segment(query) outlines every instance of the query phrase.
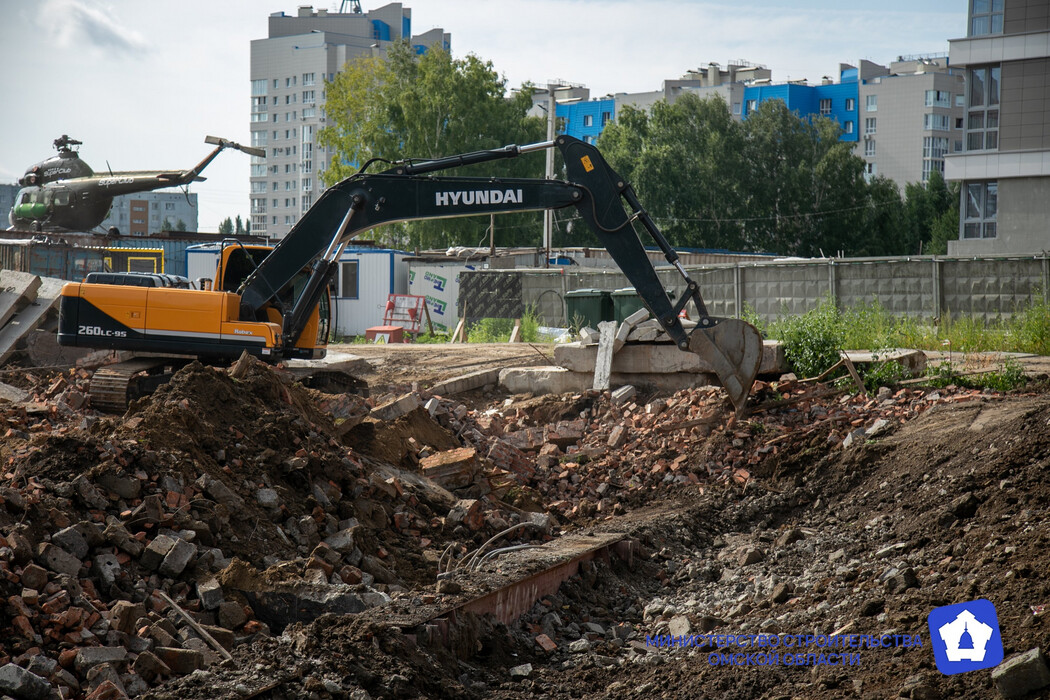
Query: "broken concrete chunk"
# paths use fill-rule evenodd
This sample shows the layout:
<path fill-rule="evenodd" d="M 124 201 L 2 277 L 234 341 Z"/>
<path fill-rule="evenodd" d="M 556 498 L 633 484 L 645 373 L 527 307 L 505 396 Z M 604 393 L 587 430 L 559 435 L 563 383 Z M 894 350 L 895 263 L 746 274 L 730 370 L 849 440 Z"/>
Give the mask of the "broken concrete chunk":
<path fill-rule="evenodd" d="M 0 668 L 0 690 L 3 694 L 26 700 L 45 700 L 50 697 L 51 687 L 48 681 L 13 663 L 9 663 Z"/>
<path fill-rule="evenodd" d="M 121 521 L 110 515 L 106 520 L 107 526 L 102 534 L 106 541 L 112 544 L 133 557 L 137 557 L 143 553 L 144 545 L 129 533 Z"/>
<path fill-rule="evenodd" d="M 155 654 L 160 661 L 170 669 L 172 673 L 179 675 L 186 675 L 204 667 L 204 654 L 199 651 L 170 647 L 156 647 Z"/>
<path fill-rule="evenodd" d="M 635 387 L 631 385 L 625 385 L 613 391 L 611 397 L 614 405 L 620 405 L 632 399 L 637 395 L 637 391 Z"/>
<path fill-rule="evenodd" d="M 165 556 L 158 569 L 159 573 L 165 576 L 175 577 L 182 573 L 196 556 L 196 547 L 189 542 L 180 538 L 175 540 L 174 544 Z"/>
<path fill-rule="evenodd" d="M 450 510 L 446 518 L 446 525 L 450 528 L 454 528 L 459 525 L 463 525 L 472 531 L 478 531 L 484 524 L 484 513 L 480 501 L 473 499 L 462 499 L 455 504 Z"/>
<path fill-rule="evenodd" d="M 141 565 L 148 570 L 156 570 L 161 564 L 168 553 L 175 544 L 175 539 L 167 535 L 158 535 L 145 549 L 140 560 Z"/>
<path fill-rule="evenodd" d="M 135 477 L 122 471 L 109 471 L 100 475 L 96 480 L 98 485 L 124 499 L 132 499 L 139 498 L 141 491 L 141 481 Z"/>
<path fill-rule="evenodd" d="M 1050 685 L 1050 670 L 1040 649 L 1036 647 L 1004 661 L 992 671 L 992 680 L 997 690 L 1006 698 L 1019 698 Z"/>
<path fill-rule="evenodd" d="M 202 607 L 207 610 L 212 610 L 217 609 L 224 600 L 223 590 L 218 580 L 213 577 L 197 584 L 197 592 L 200 599 Z"/>
<path fill-rule="evenodd" d="M 409 393 L 375 408 L 370 412 L 370 416 L 382 420 L 387 421 L 394 420 L 420 407 L 422 404 L 420 397 L 415 393 Z"/>
<path fill-rule="evenodd" d="M 476 456 L 476 450 L 472 447 L 466 447 L 441 452 L 424 458 L 420 463 L 424 475 L 442 487 L 448 489 L 466 488 L 472 484 L 476 477 L 479 470 L 479 466 Z"/>
<path fill-rule="evenodd" d="M 111 608 L 109 612 L 109 616 L 111 628 L 127 634 L 132 634 L 135 630 L 135 623 L 141 618 L 146 616 L 146 611 L 145 606 L 141 603 L 134 603 L 122 600 L 116 602 Z"/>
<path fill-rule="evenodd" d="M 74 666 L 79 673 L 84 674 L 90 669 L 101 664 L 120 664 L 128 659 L 128 651 L 122 647 L 82 647 L 77 652 L 74 662 Z"/>
<path fill-rule="evenodd" d="M 200 487 L 207 495 L 217 502 L 228 506 L 240 508 L 244 505 L 244 501 L 221 481 L 205 474 L 197 480 L 196 485 Z"/>
<path fill-rule="evenodd" d="M 76 576 L 81 568 L 81 561 L 73 555 L 61 548 L 50 543 L 41 543 L 38 552 L 39 559 L 46 568 L 57 573 L 64 574 L 71 576 Z"/>
<path fill-rule="evenodd" d="M 86 558 L 89 550 L 88 542 L 74 525 L 55 532 L 51 537 L 51 541 L 78 559 L 82 559 Z"/>

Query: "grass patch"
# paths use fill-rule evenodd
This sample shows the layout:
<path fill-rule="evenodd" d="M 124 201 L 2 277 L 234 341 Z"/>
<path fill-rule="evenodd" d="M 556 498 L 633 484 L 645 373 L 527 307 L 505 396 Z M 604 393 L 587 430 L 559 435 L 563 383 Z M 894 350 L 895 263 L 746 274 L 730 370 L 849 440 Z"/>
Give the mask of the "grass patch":
<path fill-rule="evenodd" d="M 467 332 L 467 343 L 503 343 L 509 341 L 515 323 L 515 319 L 484 318 L 469 326 Z M 539 342 L 539 320 L 534 307 L 527 307 L 521 319 L 521 325 L 519 336 L 520 342 Z"/>

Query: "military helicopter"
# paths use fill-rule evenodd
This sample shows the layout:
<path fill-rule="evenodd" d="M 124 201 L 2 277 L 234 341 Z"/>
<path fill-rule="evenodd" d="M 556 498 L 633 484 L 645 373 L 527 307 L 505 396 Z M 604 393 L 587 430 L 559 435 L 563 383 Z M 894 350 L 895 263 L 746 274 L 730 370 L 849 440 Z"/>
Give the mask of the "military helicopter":
<path fill-rule="evenodd" d="M 81 159 L 76 149 L 82 142 L 63 135 L 53 142 L 57 155 L 30 167 L 18 182 L 22 189 L 17 193 L 14 206 L 9 213 L 10 229 L 41 231 L 88 231 L 98 226 L 107 216 L 115 196 L 176 186 L 185 186 L 191 182 L 205 180 L 198 175 L 224 148 L 232 148 L 256 156 L 265 157 L 265 149 L 247 147 L 219 137 L 207 136 L 204 143 L 216 145 L 215 149 L 193 168 L 181 171 L 128 171 L 97 174 Z"/>

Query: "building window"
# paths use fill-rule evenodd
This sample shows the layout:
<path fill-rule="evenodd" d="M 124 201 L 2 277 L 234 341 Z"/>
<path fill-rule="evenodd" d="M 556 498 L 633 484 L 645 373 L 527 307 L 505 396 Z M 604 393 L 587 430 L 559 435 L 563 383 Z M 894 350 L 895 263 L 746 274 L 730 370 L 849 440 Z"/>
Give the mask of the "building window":
<path fill-rule="evenodd" d="M 315 84 L 315 73 L 305 73 L 302 75 L 303 81 L 303 86 L 311 86 Z"/>
<path fill-rule="evenodd" d="M 1003 0 L 972 0 L 970 23 L 970 36 L 979 36 L 991 34 L 1001 34 L 1003 30 Z"/>
<path fill-rule="evenodd" d="M 923 159 L 922 181 L 924 182 L 928 181 L 930 173 L 936 170 L 943 176 L 944 172 L 944 163 L 943 159 L 939 160 L 931 159 Z"/>
<path fill-rule="evenodd" d="M 266 95 L 267 91 L 267 79 L 251 80 L 251 96 Z"/>
<path fill-rule="evenodd" d="M 927 90 L 925 93 L 925 107 L 943 107 L 947 108 L 951 106 L 951 97 L 949 92 L 937 90 Z"/>
<path fill-rule="evenodd" d="M 601 123 L 603 127 L 611 121 L 612 117 L 612 112 L 602 112 Z"/>
<path fill-rule="evenodd" d="M 924 130 L 939 130 L 948 131 L 950 128 L 950 119 L 948 115 L 936 114 L 924 114 L 923 126 Z"/>
<path fill-rule="evenodd" d="M 340 296 L 344 298 L 355 299 L 359 299 L 358 278 L 358 261 L 340 263 L 341 282 L 340 283 Z"/>
<path fill-rule="evenodd" d="M 943 158 L 948 149 L 948 137 L 924 137 L 923 142 L 923 158 Z"/>
<path fill-rule="evenodd" d="M 866 111 L 871 112 L 877 111 L 877 95 L 866 95 Z"/>
<path fill-rule="evenodd" d="M 966 183 L 963 192 L 965 200 L 965 217 L 963 221 L 963 238 L 971 239 L 980 238 L 995 238 L 997 234 L 996 227 L 997 199 L 997 182 L 972 182 Z"/>
<path fill-rule="evenodd" d="M 748 114 L 754 112 L 757 108 L 757 100 L 751 99 L 746 101 L 746 110 Z"/>
<path fill-rule="evenodd" d="M 733 102 L 732 107 L 732 115 L 740 115 L 741 111 L 741 102 Z"/>
<path fill-rule="evenodd" d="M 307 107 L 302 110 L 302 119 L 312 118 L 316 116 L 316 107 Z"/>
<path fill-rule="evenodd" d="M 305 104 L 312 104 L 316 102 L 315 95 L 315 90 L 305 90 L 302 94 L 302 102 Z"/>
<path fill-rule="evenodd" d="M 845 101 L 845 111 L 854 111 L 856 108 L 856 103 L 854 98 L 847 98 Z"/>
<path fill-rule="evenodd" d="M 875 157 L 876 151 L 876 144 L 875 140 L 868 140 L 864 142 L 864 153 L 865 157 Z"/>
<path fill-rule="evenodd" d="M 851 120 L 847 120 L 844 125 L 844 130 L 846 134 L 854 134 L 854 122 Z"/>
<path fill-rule="evenodd" d="M 819 100 L 819 112 L 821 116 L 830 116 L 832 109 L 832 100 L 827 98 Z"/>
<path fill-rule="evenodd" d="M 966 151 L 987 150 L 997 149 L 999 112 L 1001 67 L 996 65 L 970 69 L 969 74 L 969 103 L 966 120 Z"/>
<path fill-rule="evenodd" d="M 867 135 L 872 135 L 876 133 L 877 119 L 873 117 L 865 118 L 865 129 L 864 133 Z"/>
<path fill-rule="evenodd" d="M 584 127 L 589 127 L 593 125 L 593 115 L 584 115 L 583 119 L 583 123 Z"/>

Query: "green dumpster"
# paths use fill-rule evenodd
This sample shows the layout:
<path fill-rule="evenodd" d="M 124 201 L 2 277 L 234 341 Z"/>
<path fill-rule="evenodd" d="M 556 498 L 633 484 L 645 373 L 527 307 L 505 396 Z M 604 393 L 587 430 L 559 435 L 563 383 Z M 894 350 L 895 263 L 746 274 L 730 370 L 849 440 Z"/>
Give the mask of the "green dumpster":
<path fill-rule="evenodd" d="M 645 307 L 640 297 L 638 296 L 634 287 L 627 287 L 616 290 L 611 293 L 613 308 L 613 319 L 619 324 L 636 311 Z M 674 290 L 670 289 L 666 289 L 669 298 L 673 301 L 675 296 Z"/>
<path fill-rule="evenodd" d="M 591 288 L 570 291 L 565 294 L 567 321 L 571 326 L 578 323 L 582 326 L 588 326 L 596 329 L 599 322 L 613 320 L 613 303 L 609 291 Z"/>

